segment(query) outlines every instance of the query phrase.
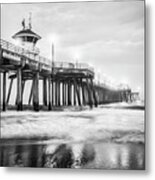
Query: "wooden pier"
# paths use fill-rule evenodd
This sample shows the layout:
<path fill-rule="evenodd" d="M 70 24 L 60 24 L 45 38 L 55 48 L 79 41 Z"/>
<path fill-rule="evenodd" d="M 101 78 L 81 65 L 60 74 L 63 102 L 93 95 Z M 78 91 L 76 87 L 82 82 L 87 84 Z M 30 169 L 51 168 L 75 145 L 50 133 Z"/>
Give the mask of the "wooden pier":
<path fill-rule="evenodd" d="M 16 94 L 12 95 L 16 97 L 15 103 L 16 110 L 21 111 L 23 110 L 23 99 L 24 89 L 27 81 L 31 81 L 33 83 L 30 87 L 30 94 L 26 94 L 28 98 L 27 105 L 33 107 L 34 111 L 38 111 L 43 107 L 47 107 L 48 111 L 53 110 L 53 107 L 68 106 L 90 106 L 90 108 L 96 107 L 100 104 L 125 101 L 131 101 L 131 89 L 121 89 L 117 90 L 109 88 L 100 84 L 95 84 L 93 80 L 94 80 L 95 73 L 93 68 L 86 64 L 81 64 L 83 63 L 76 64 L 68 62 L 61 62 L 55 61 L 53 64 L 51 60 L 40 56 L 33 54 L 27 50 L 10 43 L 1 39 L 0 42 L 0 73 L 2 77 L 1 85 L 2 89 L 1 96 L 1 107 L 3 111 L 6 111 L 9 105 L 13 83 L 16 78 Z M 43 105 L 40 104 L 40 88 L 39 83 L 42 82 L 42 87 Z M 7 87 L 7 76 L 11 80 L 8 88 Z"/>

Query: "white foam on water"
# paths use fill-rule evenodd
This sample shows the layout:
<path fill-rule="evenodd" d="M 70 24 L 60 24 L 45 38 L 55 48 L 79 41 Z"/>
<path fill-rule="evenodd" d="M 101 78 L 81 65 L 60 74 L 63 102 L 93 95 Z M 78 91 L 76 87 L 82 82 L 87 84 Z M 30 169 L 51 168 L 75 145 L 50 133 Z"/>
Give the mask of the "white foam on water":
<path fill-rule="evenodd" d="M 92 110 L 78 111 L 74 112 L 70 111 L 54 112 L 42 112 L 22 111 L 24 112 L 9 111 L 2 113 L 1 124 L 1 138 L 19 138 L 17 139 L 32 138 L 44 139 L 48 138 L 57 141 L 69 141 L 73 142 L 86 141 L 107 140 L 116 139 L 117 142 L 144 142 L 144 111 L 140 110 L 119 109 L 95 108 Z"/>

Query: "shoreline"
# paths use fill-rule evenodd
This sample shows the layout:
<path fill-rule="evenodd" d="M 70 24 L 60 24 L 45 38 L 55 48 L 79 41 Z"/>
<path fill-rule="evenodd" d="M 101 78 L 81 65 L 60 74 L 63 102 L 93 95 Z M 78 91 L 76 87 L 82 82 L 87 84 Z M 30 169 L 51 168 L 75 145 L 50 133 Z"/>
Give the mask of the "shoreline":
<path fill-rule="evenodd" d="M 71 112 L 90 110 L 99 108 L 106 109 L 110 108 L 113 109 L 123 109 L 140 110 L 145 110 L 145 106 L 141 104 L 129 103 L 108 103 L 106 104 L 98 105 L 98 107 L 95 107 L 91 108 L 87 105 L 88 106 L 53 106 L 51 111 L 50 111 L 49 111 L 47 106 L 40 105 L 40 107 L 39 111 L 44 112 L 50 112 L 52 111 L 55 112 L 60 111 L 58 112 L 65 111 L 71 111 Z M 0 108 L 1 113 L 4 113 L 8 111 L 17 111 L 15 105 L 9 105 L 6 111 L 2 111 Z M 29 105 L 23 105 L 23 112 L 26 111 L 36 112 L 37 111 L 33 111 L 33 107 Z M 22 112 L 21 110 L 20 112 Z"/>
<path fill-rule="evenodd" d="M 110 107 L 108 106 L 105 108 L 101 106 L 99 108 L 95 108 L 91 110 L 86 109 L 79 110 L 71 109 L 69 108 L 65 110 L 58 113 L 57 111 L 51 111 L 47 113 L 46 111 L 35 112 L 27 111 L 28 112 L 23 111 L 17 112 L 13 111 L 9 111 L 2 114 L 1 123 L 1 140 L 26 140 L 24 141 L 30 140 L 35 141 L 42 140 L 40 141 L 64 142 L 69 142 L 71 143 L 84 141 L 93 142 L 118 142 L 116 143 L 130 142 L 145 143 L 144 116 L 144 111 L 140 110 L 135 111 L 130 109 L 128 110 L 124 108 L 115 108 L 116 104 L 111 104 Z M 122 107 L 122 104 L 119 105 Z"/>

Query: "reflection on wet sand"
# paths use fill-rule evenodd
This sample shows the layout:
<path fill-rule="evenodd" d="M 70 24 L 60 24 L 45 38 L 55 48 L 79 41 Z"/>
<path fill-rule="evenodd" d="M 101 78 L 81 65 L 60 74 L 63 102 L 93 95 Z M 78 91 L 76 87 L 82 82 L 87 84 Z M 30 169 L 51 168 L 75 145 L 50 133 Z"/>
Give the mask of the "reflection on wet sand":
<path fill-rule="evenodd" d="M 79 144 L 50 144 L 46 145 L 44 144 L 40 145 L 34 144 L 14 145 L 16 144 L 6 145 L 1 144 L 0 159 L 1 166 L 35 167 L 40 167 L 63 168 L 88 168 L 111 169 L 144 169 L 144 144 L 133 144 L 135 143 L 129 144 L 104 143 L 88 144 L 81 143 Z"/>
<path fill-rule="evenodd" d="M 45 161 L 44 166 L 46 167 L 61 168 L 70 168 L 73 162 L 73 160 L 72 149 L 68 146 L 66 144 L 63 144 L 59 145 L 53 153 L 49 154 L 44 154 L 44 163 Z"/>

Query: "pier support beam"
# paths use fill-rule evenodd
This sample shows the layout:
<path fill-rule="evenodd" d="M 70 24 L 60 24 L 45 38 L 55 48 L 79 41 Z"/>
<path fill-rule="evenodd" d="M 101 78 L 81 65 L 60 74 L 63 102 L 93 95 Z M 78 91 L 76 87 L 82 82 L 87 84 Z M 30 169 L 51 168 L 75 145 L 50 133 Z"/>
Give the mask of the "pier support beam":
<path fill-rule="evenodd" d="M 87 88 L 86 82 L 83 82 L 83 91 L 85 98 L 85 105 L 89 105 L 88 93 Z"/>
<path fill-rule="evenodd" d="M 73 84 L 71 80 L 70 85 L 70 96 L 71 102 L 71 106 L 73 106 Z"/>
<path fill-rule="evenodd" d="M 4 72 L 3 75 L 3 101 L 2 110 L 5 111 L 6 111 L 6 72 Z"/>
<path fill-rule="evenodd" d="M 54 106 L 54 80 L 52 78 L 52 106 Z"/>
<path fill-rule="evenodd" d="M 63 80 L 62 85 L 62 104 L 64 107 L 65 103 L 65 85 Z"/>
<path fill-rule="evenodd" d="M 76 80 L 74 79 L 75 92 L 77 94 L 77 98 L 79 106 L 81 106 L 80 94 L 79 91 Z"/>
<path fill-rule="evenodd" d="M 13 80 L 15 79 L 11 78 L 8 92 L 7 99 L 6 103 L 9 104 L 10 97 L 13 83 Z"/>
<path fill-rule="evenodd" d="M 74 83 L 73 85 L 74 89 L 73 87 L 74 91 L 74 103 L 73 101 L 75 107 L 76 105 L 76 87 Z"/>
<path fill-rule="evenodd" d="M 35 111 L 39 111 L 39 72 L 36 72 L 34 75 L 34 80 L 33 84 L 34 82 L 33 87 L 33 107 Z"/>
<path fill-rule="evenodd" d="M 57 84 L 57 105 L 60 106 L 60 81 L 58 79 Z"/>
<path fill-rule="evenodd" d="M 67 95 L 66 97 L 67 89 L 67 85 L 65 80 L 64 83 L 64 104 L 66 107 L 67 103 Z"/>
<path fill-rule="evenodd" d="M 21 111 L 23 109 L 22 104 L 22 72 L 21 68 L 18 68 L 17 71 L 17 102 L 16 100 L 17 104 L 17 111 Z"/>
<path fill-rule="evenodd" d="M 25 84 L 25 80 L 22 80 L 21 83 L 21 100 L 23 106 L 23 96 Z M 17 104 L 17 98 L 19 97 L 16 97 L 16 106 Z M 18 96 L 18 95 L 17 94 L 17 96 Z"/>
<path fill-rule="evenodd" d="M 52 93 L 51 80 L 51 76 L 50 78 L 49 76 L 48 81 L 49 87 L 48 85 L 49 89 L 48 92 L 49 98 L 48 96 L 49 101 L 48 108 L 49 111 L 52 110 Z"/>
<path fill-rule="evenodd" d="M 25 81 L 26 80 L 22 80 L 22 97 L 24 93 Z"/>
<path fill-rule="evenodd" d="M 95 107 L 99 106 L 98 105 L 96 94 L 93 84 L 93 81 L 91 77 L 90 81 L 93 94 L 94 102 Z M 103 95 L 103 94 L 102 93 L 102 95 Z"/>
<path fill-rule="evenodd" d="M 86 79 L 87 89 L 88 93 L 89 105 L 91 109 L 93 107 L 92 94 L 90 86 L 88 79 L 87 77 Z"/>
<path fill-rule="evenodd" d="M 33 95 L 33 91 L 34 81 L 33 79 L 32 82 L 30 94 L 28 103 L 30 106 L 32 99 Z"/>
<path fill-rule="evenodd" d="M 43 79 L 43 105 L 46 106 L 47 106 L 47 78 L 45 76 Z"/>
<path fill-rule="evenodd" d="M 69 80 L 68 83 L 68 106 L 71 106 L 71 84 Z"/>
<path fill-rule="evenodd" d="M 55 106 L 59 105 L 57 104 L 58 100 L 58 96 L 57 87 L 57 80 L 55 80 Z"/>
<path fill-rule="evenodd" d="M 22 80 L 22 106 L 23 104 L 23 97 L 25 84 L 26 80 Z"/>
<path fill-rule="evenodd" d="M 86 104 L 85 92 L 85 88 L 83 83 L 81 78 L 81 82 L 82 94 L 83 105 L 85 106 Z"/>

